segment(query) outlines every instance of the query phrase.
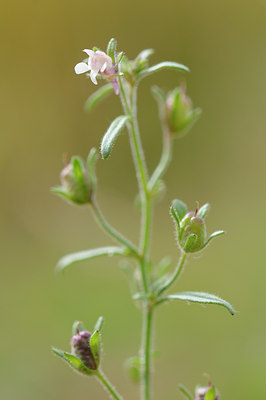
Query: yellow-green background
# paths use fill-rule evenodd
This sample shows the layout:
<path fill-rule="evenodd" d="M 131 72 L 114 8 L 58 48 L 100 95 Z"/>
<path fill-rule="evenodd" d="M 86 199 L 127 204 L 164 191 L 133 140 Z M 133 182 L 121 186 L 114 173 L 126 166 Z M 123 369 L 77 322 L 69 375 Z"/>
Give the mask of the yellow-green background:
<path fill-rule="evenodd" d="M 265 181 L 266 1 L 255 0 L 104 1 L 16 1 L 2 2 L 0 30 L 1 52 L 0 75 L 1 144 L 0 153 L 1 195 L 1 351 L 0 397 L 6 400 L 104 399 L 108 396 L 96 382 L 76 375 L 50 352 L 50 345 L 68 350 L 72 321 L 82 319 L 90 329 L 99 315 L 105 316 L 103 368 L 127 400 L 137 399 L 137 389 L 128 379 L 123 367 L 124 360 L 138 352 L 140 332 L 140 312 L 132 303 L 124 274 L 117 265 L 118 259 L 97 260 L 73 267 L 62 277 L 54 277 L 54 266 L 59 257 L 70 252 L 112 243 L 99 229 L 87 208 L 71 207 L 50 193 L 49 188 L 58 183 L 63 153 L 86 156 L 91 146 L 98 146 L 105 130 L 113 119 L 121 113 L 118 99 L 112 96 L 90 116 L 83 112 L 84 101 L 95 88 L 85 77 L 74 75 L 73 66 L 83 58 L 82 49 L 96 45 L 104 49 L 110 36 L 117 37 L 119 47 L 132 59 L 143 48 L 155 48 L 154 63 L 164 60 L 179 61 L 189 66 L 192 73 L 185 75 L 170 71 L 158 73 L 140 85 L 140 124 L 150 171 L 159 158 L 161 141 L 156 106 L 149 92 L 150 85 L 156 83 L 169 90 L 186 78 L 188 90 L 196 105 L 203 108 L 203 116 L 187 137 L 175 143 L 173 162 L 165 178 L 168 188 L 163 201 L 157 204 L 153 238 L 153 258 L 157 261 L 167 253 L 176 261 L 179 254 L 173 236 L 174 229 L 168 213 L 171 198 L 180 197 L 194 209 L 196 200 L 211 203 L 212 209 L 208 219 L 208 232 L 224 228 L 228 235 L 218 239 L 199 257 L 191 257 L 178 289 L 210 291 L 229 300 L 239 312 L 233 318 L 222 308 L 173 303 L 157 311 L 155 347 L 160 353 L 156 360 L 153 387 L 155 399 L 181 399 L 177 386 L 180 381 L 190 388 L 205 380 L 201 374 L 208 372 L 226 400 L 265 398 L 266 343 L 265 200 Z M 108 219 L 132 239 L 137 240 L 139 215 L 132 202 L 137 189 L 126 133 L 117 142 L 110 159 L 98 162 L 99 201 Z"/>

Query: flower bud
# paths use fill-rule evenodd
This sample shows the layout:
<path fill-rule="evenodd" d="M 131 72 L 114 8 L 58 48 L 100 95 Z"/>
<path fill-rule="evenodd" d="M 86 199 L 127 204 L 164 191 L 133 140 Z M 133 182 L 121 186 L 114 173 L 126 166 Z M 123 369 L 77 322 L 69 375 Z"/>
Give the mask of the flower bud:
<path fill-rule="evenodd" d="M 196 394 L 195 400 L 204 400 L 206 395 L 210 389 L 212 387 L 208 386 L 206 387 L 201 387 L 197 389 Z M 219 400 L 219 396 L 216 390 L 215 400 Z"/>
<path fill-rule="evenodd" d="M 72 202 L 80 205 L 90 203 L 92 194 L 94 190 L 96 181 L 94 170 L 94 165 L 96 158 L 96 150 L 92 149 L 89 154 L 87 161 L 87 165 L 85 169 L 84 161 L 80 157 L 76 156 L 72 157 L 70 162 L 62 171 L 60 175 L 61 186 L 52 188 L 53 192 L 63 197 Z"/>
<path fill-rule="evenodd" d="M 180 222 L 180 244 L 182 248 L 183 248 L 185 252 L 196 252 L 202 249 L 206 239 L 206 229 L 204 220 L 196 215 L 196 212 L 188 212 Z"/>
<path fill-rule="evenodd" d="M 91 333 L 87 331 L 81 331 L 72 337 L 71 342 L 71 351 L 73 355 L 74 355 L 82 361 L 85 366 L 92 370 L 96 370 L 97 368 L 96 363 L 92 354 L 90 347 L 89 342 L 91 335 Z"/>
<path fill-rule="evenodd" d="M 166 119 L 170 132 L 175 135 L 179 136 L 183 136 L 198 118 L 201 112 L 199 108 L 193 110 L 193 105 L 191 100 L 186 94 L 185 88 L 182 86 L 175 89 L 167 95 L 166 102 Z"/>

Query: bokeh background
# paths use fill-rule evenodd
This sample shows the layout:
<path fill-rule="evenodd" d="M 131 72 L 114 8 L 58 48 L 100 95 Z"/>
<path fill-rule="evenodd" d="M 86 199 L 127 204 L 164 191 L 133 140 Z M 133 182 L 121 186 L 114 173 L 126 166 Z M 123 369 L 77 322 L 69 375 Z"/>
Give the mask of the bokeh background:
<path fill-rule="evenodd" d="M 172 197 L 180 197 L 193 209 L 196 201 L 211 203 L 212 209 L 208 219 L 208 231 L 224 228 L 228 235 L 217 240 L 199 257 L 192 257 L 179 284 L 179 290 L 200 290 L 213 292 L 230 301 L 239 312 L 233 318 L 222 308 L 172 303 L 158 311 L 156 322 L 155 348 L 160 352 L 154 363 L 155 371 L 153 383 L 154 399 L 182 399 L 177 387 L 180 381 L 191 389 L 198 383 L 205 383 L 204 372 L 209 373 L 225 400 L 266 398 L 265 376 L 266 360 L 265 178 L 266 2 L 262 0 L 186 1 L 159 0 L 99 2 L 81 0 L 69 1 L 15 0 L 1 4 L 0 28 L 1 54 L 0 72 L 1 132 L 0 164 L 1 184 L 1 292 L 1 350 L 0 397 L 6 400 L 55 399 L 71 400 L 75 398 L 104 399 L 106 395 L 96 381 L 78 376 L 51 354 L 50 345 L 68 350 L 72 323 L 76 319 L 83 320 L 91 329 L 99 315 L 105 316 L 103 369 L 128 400 L 137 399 L 138 389 L 128 378 L 124 368 L 124 360 L 137 353 L 140 339 L 140 310 L 132 303 L 126 278 L 117 258 L 97 260 L 77 265 L 60 277 L 54 275 L 55 262 L 66 253 L 112 243 L 99 229 L 87 208 L 72 207 L 50 193 L 50 186 L 58 184 L 63 153 L 86 156 L 92 146 L 98 147 L 102 136 L 111 121 L 121 113 L 118 99 L 112 96 L 89 116 L 83 109 L 84 101 L 95 88 L 87 78 L 73 74 L 73 66 L 82 59 L 82 49 L 96 45 L 104 49 L 110 37 L 116 37 L 121 50 L 133 59 L 142 49 L 152 47 L 157 51 L 150 61 L 174 60 L 188 65 L 192 72 L 186 75 L 170 71 L 161 72 L 142 82 L 139 93 L 139 119 L 150 172 L 160 157 L 161 139 L 156 105 L 150 93 L 150 86 L 155 83 L 168 90 L 176 86 L 186 79 L 188 91 L 196 106 L 203 107 L 203 116 L 187 137 L 175 143 L 173 162 L 165 178 L 168 189 L 162 201 L 157 204 L 153 228 L 153 260 L 158 261 L 167 254 L 175 261 L 178 256 L 168 209 Z M 109 221 L 136 242 L 138 235 L 138 210 L 133 206 L 137 189 L 126 132 L 118 141 L 110 159 L 98 162 L 98 199 Z"/>

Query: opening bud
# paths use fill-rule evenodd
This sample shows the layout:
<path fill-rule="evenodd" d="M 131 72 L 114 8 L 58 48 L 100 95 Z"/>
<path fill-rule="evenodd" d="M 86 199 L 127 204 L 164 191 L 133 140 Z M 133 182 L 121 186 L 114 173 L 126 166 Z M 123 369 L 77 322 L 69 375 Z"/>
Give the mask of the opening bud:
<path fill-rule="evenodd" d="M 94 170 L 94 165 L 96 158 L 97 153 L 95 149 L 92 149 L 88 157 L 87 161 L 86 166 L 82 158 L 78 156 L 73 156 L 69 164 L 67 164 L 60 174 L 61 186 L 52 188 L 53 192 L 74 203 L 79 205 L 86 204 L 90 203 L 92 194 L 95 188 L 95 184 L 96 180 Z"/>
<path fill-rule="evenodd" d="M 196 390 L 196 395 L 195 400 L 206 400 L 204 399 L 211 400 L 219 400 L 219 395 L 214 386 L 208 386 L 206 387 L 201 387 Z"/>
<path fill-rule="evenodd" d="M 89 368 L 90 369 L 95 370 L 97 369 L 95 360 L 94 360 L 90 347 L 89 342 L 91 337 L 91 333 L 87 331 L 81 331 L 72 337 L 71 342 L 71 353 L 81 360 L 85 366 Z"/>
<path fill-rule="evenodd" d="M 181 200 L 176 199 L 172 201 L 172 205 L 170 210 L 176 224 L 177 231 L 177 235 L 178 243 L 184 252 L 191 253 L 200 251 L 208 245 L 212 239 L 225 233 L 222 230 L 214 232 L 207 238 L 205 220 L 205 218 L 209 210 L 210 206 L 208 203 L 199 208 L 199 205 L 197 201 L 197 207 L 195 211 L 188 212 L 187 207 Z"/>
<path fill-rule="evenodd" d="M 179 137 L 184 136 L 192 126 L 195 121 L 200 117 L 201 111 L 199 108 L 193 109 L 193 105 L 191 99 L 186 95 L 186 91 L 185 86 L 180 86 L 182 87 L 178 87 L 168 94 L 166 98 L 166 121 L 168 125 L 170 132 L 175 135 Z"/>
<path fill-rule="evenodd" d="M 202 249 L 206 239 L 206 229 L 204 220 L 196 215 L 196 212 L 188 212 L 180 222 L 180 244 L 182 248 L 183 248 L 185 252 L 196 252 Z"/>

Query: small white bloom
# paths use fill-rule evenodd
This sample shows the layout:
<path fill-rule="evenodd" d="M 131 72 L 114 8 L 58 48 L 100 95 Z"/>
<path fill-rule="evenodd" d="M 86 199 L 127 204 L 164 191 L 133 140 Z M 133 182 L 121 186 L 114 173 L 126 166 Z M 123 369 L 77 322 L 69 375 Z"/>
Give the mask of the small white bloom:
<path fill-rule="evenodd" d="M 93 83 L 97 86 L 97 82 L 96 78 L 98 74 L 102 75 L 108 78 L 112 77 L 115 73 L 115 67 L 113 63 L 111 58 L 105 53 L 101 51 L 95 51 L 88 49 L 83 50 L 89 57 L 87 63 L 85 62 L 78 63 L 75 67 L 76 74 L 81 74 L 90 71 L 90 77 Z"/>

